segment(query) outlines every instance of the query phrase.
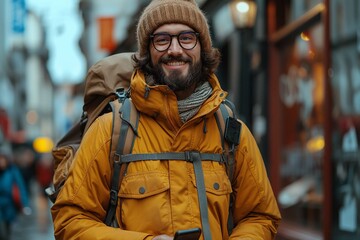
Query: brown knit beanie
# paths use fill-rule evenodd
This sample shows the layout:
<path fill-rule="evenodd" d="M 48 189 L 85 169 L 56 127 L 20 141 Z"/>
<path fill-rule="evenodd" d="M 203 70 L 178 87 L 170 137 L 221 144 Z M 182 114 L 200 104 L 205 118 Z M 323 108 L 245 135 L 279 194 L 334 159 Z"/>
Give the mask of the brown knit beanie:
<path fill-rule="evenodd" d="M 200 34 L 199 40 L 203 51 L 207 52 L 211 51 L 212 45 L 208 26 L 206 18 L 194 0 L 153 0 L 144 10 L 139 20 L 137 28 L 137 32 L 138 50 L 140 57 L 144 57 L 148 50 L 150 35 L 159 27 L 165 24 L 176 23 L 184 24 L 190 27 Z"/>

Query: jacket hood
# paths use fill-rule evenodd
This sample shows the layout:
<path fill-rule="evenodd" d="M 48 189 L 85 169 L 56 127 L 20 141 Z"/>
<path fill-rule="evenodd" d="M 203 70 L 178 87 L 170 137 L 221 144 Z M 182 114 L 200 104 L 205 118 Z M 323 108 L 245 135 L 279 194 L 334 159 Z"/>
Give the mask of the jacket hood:
<path fill-rule="evenodd" d="M 153 117 L 172 121 L 178 125 L 182 125 L 178 110 L 177 98 L 174 92 L 166 85 L 161 85 L 151 86 L 146 83 L 144 74 L 142 72 L 137 70 L 132 76 L 131 85 L 131 97 L 134 104 L 139 111 Z M 213 89 L 211 96 L 204 102 L 200 110 L 192 119 L 203 117 L 213 113 L 217 110 L 221 103 L 227 97 L 227 92 L 221 89 L 219 82 L 216 76 L 214 74 L 210 77 L 209 82 Z"/>

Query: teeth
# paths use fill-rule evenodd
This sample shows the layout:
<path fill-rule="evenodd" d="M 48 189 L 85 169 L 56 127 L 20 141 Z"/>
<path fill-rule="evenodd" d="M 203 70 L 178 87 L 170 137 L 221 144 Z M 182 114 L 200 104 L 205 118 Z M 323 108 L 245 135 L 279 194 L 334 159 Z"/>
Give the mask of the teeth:
<path fill-rule="evenodd" d="M 168 62 L 167 65 L 174 66 L 184 65 L 186 63 L 184 62 Z"/>

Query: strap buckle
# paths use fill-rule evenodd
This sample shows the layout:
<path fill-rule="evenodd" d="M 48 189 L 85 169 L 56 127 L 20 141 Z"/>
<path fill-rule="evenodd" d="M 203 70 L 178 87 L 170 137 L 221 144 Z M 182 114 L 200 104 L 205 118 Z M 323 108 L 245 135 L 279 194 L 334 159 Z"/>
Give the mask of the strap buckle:
<path fill-rule="evenodd" d="M 196 151 L 186 151 L 185 154 L 185 160 L 192 163 L 197 159 L 200 159 L 201 161 L 201 156 L 200 152 Z"/>
<path fill-rule="evenodd" d="M 126 92 L 125 88 L 121 87 L 120 87 L 116 89 L 115 94 L 116 94 L 118 98 L 121 103 L 124 102 L 124 101 L 127 96 L 126 97 Z"/>
<path fill-rule="evenodd" d="M 111 190 L 110 193 L 110 202 L 112 205 L 116 205 L 117 203 L 117 199 L 118 199 L 117 195 L 117 191 L 115 190 Z"/>

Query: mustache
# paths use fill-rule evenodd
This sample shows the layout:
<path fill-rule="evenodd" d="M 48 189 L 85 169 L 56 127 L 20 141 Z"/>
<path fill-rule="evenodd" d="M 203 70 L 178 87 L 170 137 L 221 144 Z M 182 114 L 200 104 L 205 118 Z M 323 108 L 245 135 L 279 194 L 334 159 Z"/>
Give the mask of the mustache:
<path fill-rule="evenodd" d="M 180 56 L 163 56 L 162 58 L 161 56 L 160 62 L 165 63 L 165 64 L 170 62 L 173 61 L 179 61 L 192 63 L 191 58 Z"/>

